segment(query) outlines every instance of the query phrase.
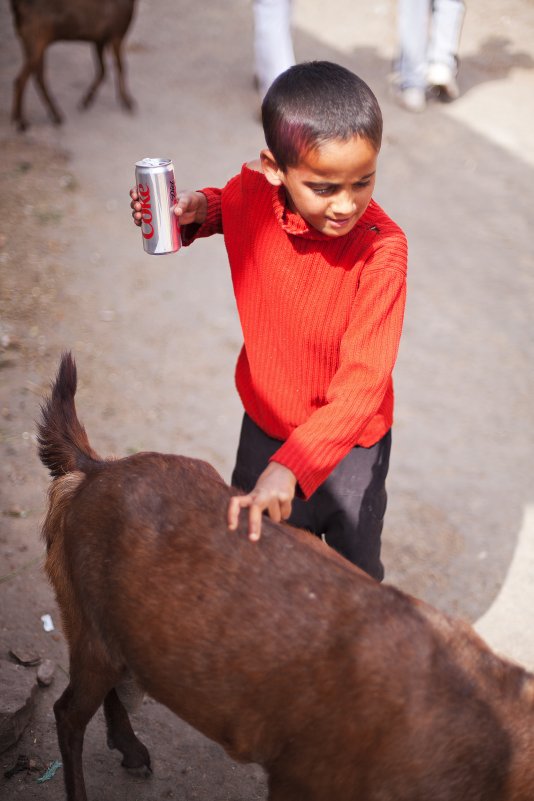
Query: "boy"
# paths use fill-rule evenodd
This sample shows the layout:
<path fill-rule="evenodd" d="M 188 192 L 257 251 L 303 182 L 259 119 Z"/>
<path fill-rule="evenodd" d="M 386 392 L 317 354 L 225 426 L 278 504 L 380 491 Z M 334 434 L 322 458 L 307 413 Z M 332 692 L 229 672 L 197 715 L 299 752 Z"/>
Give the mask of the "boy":
<path fill-rule="evenodd" d="M 232 483 L 246 493 L 232 498 L 228 511 L 228 527 L 235 530 L 241 508 L 249 508 L 249 538 L 259 540 L 263 512 L 315 533 L 376 579 L 383 579 L 380 542 L 386 503 L 385 481 L 389 462 L 393 405 L 392 372 L 398 349 L 405 303 L 407 246 L 404 234 L 372 199 L 382 128 L 381 110 L 370 88 L 353 73 L 331 62 L 310 62 L 291 67 L 274 81 L 261 106 L 266 145 L 257 162 L 250 163 L 222 189 L 208 188 L 198 192 L 179 192 L 176 207 L 184 245 L 215 233 L 224 233 L 244 342 L 236 367 L 236 383 L 245 411 Z M 137 194 L 131 191 L 134 222 L 142 222 Z"/>

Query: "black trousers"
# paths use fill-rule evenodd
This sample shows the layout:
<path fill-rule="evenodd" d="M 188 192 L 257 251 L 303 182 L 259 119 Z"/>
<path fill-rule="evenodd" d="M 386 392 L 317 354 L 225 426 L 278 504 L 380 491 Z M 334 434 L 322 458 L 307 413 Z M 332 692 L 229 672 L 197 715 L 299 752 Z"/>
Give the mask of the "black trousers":
<path fill-rule="evenodd" d="M 391 433 L 389 430 L 380 441 L 370 448 L 354 447 L 307 501 L 294 498 L 291 516 L 287 522 L 296 527 L 305 529 L 321 537 L 342 555 L 380 582 L 384 576 L 384 569 L 380 558 L 382 530 L 387 501 L 385 482 L 388 470 L 391 445 Z M 235 467 L 232 476 L 232 484 L 245 492 L 251 491 L 268 463 L 269 459 L 281 445 L 280 441 L 268 436 L 245 413 L 242 425 Z"/>

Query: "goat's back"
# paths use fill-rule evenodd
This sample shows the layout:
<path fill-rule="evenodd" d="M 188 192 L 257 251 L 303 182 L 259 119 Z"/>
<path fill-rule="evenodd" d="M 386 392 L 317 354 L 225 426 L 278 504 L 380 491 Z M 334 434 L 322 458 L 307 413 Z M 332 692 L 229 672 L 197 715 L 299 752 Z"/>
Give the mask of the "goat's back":
<path fill-rule="evenodd" d="M 49 41 L 66 40 L 95 41 L 106 42 L 115 37 L 122 38 L 128 29 L 133 16 L 135 0 L 61 0 L 10 0 L 16 29 L 23 40 L 30 41 L 42 37 Z"/>

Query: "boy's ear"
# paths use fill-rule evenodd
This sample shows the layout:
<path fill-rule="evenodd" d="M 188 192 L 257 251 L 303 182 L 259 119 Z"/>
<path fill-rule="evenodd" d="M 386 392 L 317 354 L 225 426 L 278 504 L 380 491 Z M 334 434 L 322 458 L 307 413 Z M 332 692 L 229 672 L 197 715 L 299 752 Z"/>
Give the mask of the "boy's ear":
<path fill-rule="evenodd" d="M 260 154 L 260 158 L 263 172 L 267 180 L 274 186 L 279 186 L 283 184 L 284 172 L 278 165 L 276 160 L 272 153 L 269 149 L 263 149 Z"/>

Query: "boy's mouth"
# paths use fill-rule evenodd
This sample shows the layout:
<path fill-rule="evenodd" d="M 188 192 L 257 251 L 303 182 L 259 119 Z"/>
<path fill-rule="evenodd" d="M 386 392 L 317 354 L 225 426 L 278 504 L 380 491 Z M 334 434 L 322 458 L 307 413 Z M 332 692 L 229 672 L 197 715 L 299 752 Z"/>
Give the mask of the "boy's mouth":
<path fill-rule="evenodd" d="M 336 219 L 328 218 L 330 225 L 334 228 L 343 228 L 350 224 L 354 220 L 353 216 L 341 219 Z"/>

